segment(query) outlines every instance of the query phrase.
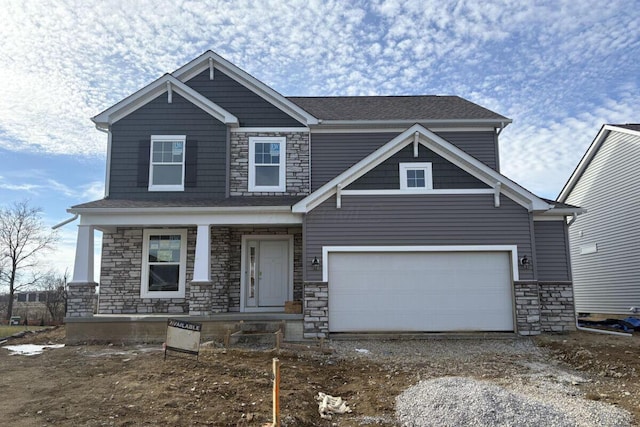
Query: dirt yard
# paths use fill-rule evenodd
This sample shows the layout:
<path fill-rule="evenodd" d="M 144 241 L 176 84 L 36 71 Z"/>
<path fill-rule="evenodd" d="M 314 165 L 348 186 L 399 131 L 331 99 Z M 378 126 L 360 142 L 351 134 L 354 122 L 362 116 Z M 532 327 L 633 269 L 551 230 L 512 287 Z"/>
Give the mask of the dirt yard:
<path fill-rule="evenodd" d="M 522 382 L 527 366 L 540 365 L 543 372 L 560 369 L 587 378 L 575 387 L 584 398 L 616 405 L 632 413 L 637 425 L 640 418 L 640 337 L 625 338 L 579 332 L 571 335 L 547 336 L 535 339 L 538 349 L 527 340 L 523 351 L 502 351 L 520 346 L 516 339 L 498 342 L 493 350 L 477 350 L 472 345 L 449 343 L 439 340 L 431 342 L 396 342 L 394 350 L 380 351 L 380 358 L 365 349 L 342 350 L 343 356 L 305 352 L 226 349 L 214 346 L 203 348 L 198 363 L 192 356 L 178 355 L 164 360 L 160 346 L 129 347 L 107 346 L 77 346 L 45 350 L 44 354 L 32 356 L 12 355 L 5 349 L 0 349 L 0 387 L 3 391 L 0 406 L 3 424 L 15 426 L 159 426 L 261 426 L 271 420 L 271 369 L 273 356 L 281 360 L 281 407 L 283 426 L 349 426 L 372 425 L 394 426 L 395 396 L 420 380 L 445 376 L 467 376 L 507 384 L 517 378 Z M 343 397 L 354 412 L 337 416 L 330 421 L 320 419 L 315 397 L 319 391 Z M 31 343 L 59 343 L 64 341 L 64 328 L 12 340 L 4 345 Z M 424 352 L 431 348 L 435 351 L 427 357 L 417 357 Z M 409 354 L 400 354 L 403 347 L 409 348 Z"/>

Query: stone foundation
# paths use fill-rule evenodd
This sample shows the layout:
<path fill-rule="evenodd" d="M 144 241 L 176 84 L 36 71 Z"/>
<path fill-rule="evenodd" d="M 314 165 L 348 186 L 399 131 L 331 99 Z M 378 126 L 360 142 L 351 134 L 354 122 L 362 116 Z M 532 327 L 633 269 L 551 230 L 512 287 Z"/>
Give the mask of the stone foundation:
<path fill-rule="evenodd" d="M 97 284 L 93 282 L 79 283 L 72 282 L 68 284 L 67 297 L 67 317 L 92 317 L 94 313 L 95 292 Z"/>
<path fill-rule="evenodd" d="M 303 336 L 305 339 L 320 338 L 327 338 L 329 333 L 328 306 L 328 282 L 304 282 L 304 305 L 303 311 L 304 317 Z"/>

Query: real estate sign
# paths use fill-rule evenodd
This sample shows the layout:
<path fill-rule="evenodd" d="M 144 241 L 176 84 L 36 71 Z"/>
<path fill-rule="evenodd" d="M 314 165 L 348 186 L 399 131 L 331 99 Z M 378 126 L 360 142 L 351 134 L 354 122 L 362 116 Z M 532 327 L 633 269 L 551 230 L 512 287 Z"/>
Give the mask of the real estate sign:
<path fill-rule="evenodd" d="M 202 324 L 175 319 L 168 319 L 167 328 L 167 333 L 165 347 L 165 358 L 166 356 L 166 350 L 170 350 L 185 353 L 198 355 L 199 351 Z"/>

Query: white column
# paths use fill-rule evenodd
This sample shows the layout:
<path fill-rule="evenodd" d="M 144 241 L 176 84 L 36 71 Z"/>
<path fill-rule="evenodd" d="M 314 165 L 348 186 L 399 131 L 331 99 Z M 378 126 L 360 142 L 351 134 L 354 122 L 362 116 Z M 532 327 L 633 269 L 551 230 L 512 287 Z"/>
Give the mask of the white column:
<path fill-rule="evenodd" d="M 79 225 L 78 230 L 76 249 L 73 275 L 72 282 L 79 283 L 94 283 L 94 230 L 93 226 Z"/>
<path fill-rule="evenodd" d="M 210 254 L 211 250 L 210 245 L 210 225 L 198 225 L 197 232 L 195 256 L 193 276 L 193 282 L 210 282 Z"/>

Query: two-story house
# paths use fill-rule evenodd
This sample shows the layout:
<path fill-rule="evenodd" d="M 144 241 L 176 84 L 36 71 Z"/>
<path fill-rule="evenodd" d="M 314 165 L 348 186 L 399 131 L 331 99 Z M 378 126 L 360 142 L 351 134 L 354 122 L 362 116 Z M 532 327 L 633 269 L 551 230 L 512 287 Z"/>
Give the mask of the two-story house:
<path fill-rule="evenodd" d="M 167 74 L 94 117 L 93 121 L 108 137 L 106 192 L 104 199 L 74 206 L 68 211 L 80 216 L 74 275 L 69 287 L 68 332 L 70 340 L 128 335 L 138 339 L 161 339 L 167 316 L 195 319 L 207 324 L 245 319 L 270 318 L 296 323 L 308 338 L 343 332 L 400 331 L 512 331 L 525 335 L 573 329 L 574 317 L 566 222 L 582 210 L 538 197 L 500 173 L 498 137 L 510 119 L 455 96 L 285 97 L 210 50 L 172 73 Z M 97 285 L 93 273 L 93 231 L 103 231 L 98 310 L 94 316 L 89 303 Z M 302 314 L 283 313 L 286 301 L 302 301 Z"/>

